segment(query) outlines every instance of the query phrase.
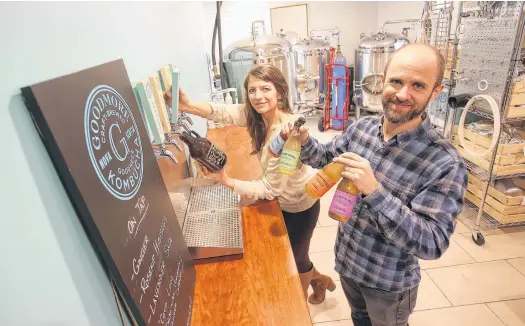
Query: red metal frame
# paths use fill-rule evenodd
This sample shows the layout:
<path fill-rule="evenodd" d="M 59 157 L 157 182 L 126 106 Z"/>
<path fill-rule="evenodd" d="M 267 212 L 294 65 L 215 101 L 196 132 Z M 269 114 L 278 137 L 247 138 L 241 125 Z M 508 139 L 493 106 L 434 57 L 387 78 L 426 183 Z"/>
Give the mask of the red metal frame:
<path fill-rule="evenodd" d="M 332 128 L 332 120 L 342 120 L 342 130 L 346 129 L 345 128 L 345 121 L 348 120 L 349 114 L 348 108 L 349 104 L 350 90 L 350 69 L 346 66 L 342 64 L 334 64 L 335 56 L 335 48 L 331 48 L 331 59 L 330 64 L 326 64 L 324 68 L 327 79 L 327 94 L 324 105 L 323 116 L 324 130 Z M 336 116 L 332 116 L 331 103 L 331 98 L 332 82 L 335 81 L 335 86 L 338 87 L 340 81 L 346 80 L 346 94 L 344 103 L 344 107 L 342 113 L 342 117 L 339 117 L 338 109 L 337 104 L 337 98 L 336 101 Z M 332 78 L 334 66 L 341 66 L 345 67 L 346 74 L 345 78 L 337 77 L 339 78 Z"/>

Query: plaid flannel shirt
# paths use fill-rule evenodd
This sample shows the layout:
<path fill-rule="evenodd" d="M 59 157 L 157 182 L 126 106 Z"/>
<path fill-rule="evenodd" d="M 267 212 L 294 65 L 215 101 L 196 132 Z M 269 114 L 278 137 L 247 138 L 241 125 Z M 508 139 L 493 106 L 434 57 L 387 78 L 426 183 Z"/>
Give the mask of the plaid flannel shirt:
<path fill-rule="evenodd" d="M 354 122 L 345 133 L 322 145 L 310 137 L 302 147 L 301 161 L 315 168 L 321 168 L 343 153 L 352 152 L 368 160 L 380 185 L 374 192 L 367 196 L 358 196 L 351 218 L 347 223 L 339 223 L 335 248 L 336 262 L 335 271 L 365 286 L 390 292 L 402 292 L 419 284 L 421 278 L 418 258 L 430 260 L 439 258 L 447 248 L 456 224 L 456 219 L 464 204 L 463 196 L 467 183 L 466 165 L 454 147 L 431 127 L 429 119 L 424 112 L 422 124 L 411 130 L 399 134 L 385 143 L 382 128 L 382 118 L 362 118 Z"/>

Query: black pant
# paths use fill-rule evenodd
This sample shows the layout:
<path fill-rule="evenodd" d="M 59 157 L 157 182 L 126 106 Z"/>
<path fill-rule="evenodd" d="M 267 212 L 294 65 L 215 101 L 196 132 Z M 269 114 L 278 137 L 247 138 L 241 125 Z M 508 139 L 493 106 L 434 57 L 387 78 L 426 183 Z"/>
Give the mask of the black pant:
<path fill-rule="evenodd" d="M 312 267 L 312 264 L 310 260 L 309 253 L 310 242 L 319 217 L 320 209 L 320 201 L 318 200 L 312 207 L 302 212 L 292 213 L 282 211 L 285 223 L 293 252 L 297 268 L 300 274 L 310 271 Z"/>
<path fill-rule="evenodd" d="M 407 326 L 410 314 L 413 312 L 417 299 L 418 285 L 401 293 L 392 293 L 363 286 L 346 277 L 341 275 L 340 278 L 343 290 L 351 308 L 351 315 L 354 326 Z"/>

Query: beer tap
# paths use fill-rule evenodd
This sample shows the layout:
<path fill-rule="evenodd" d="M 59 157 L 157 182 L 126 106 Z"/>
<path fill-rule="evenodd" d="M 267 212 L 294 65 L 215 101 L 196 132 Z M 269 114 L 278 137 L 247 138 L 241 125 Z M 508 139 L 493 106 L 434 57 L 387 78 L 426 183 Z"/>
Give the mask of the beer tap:
<path fill-rule="evenodd" d="M 178 164 L 179 162 L 171 151 L 167 149 L 166 143 L 163 143 L 158 145 L 159 149 L 154 151 L 155 156 L 157 159 L 163 157 L 167 157 L 171 159 L 175 164 Z"/>
<path fill-rule="evenodd" d="M 171 139 L 171 135 L 175 134 L 173 131 L 172 133 L 166 134 L 166 140 L 167 138 L 166 144 L 170 144 L 176 146 L 176 147 L 179 151 L 183 151 L 182 147 L 178 141 L 176 139 L 172 138 Z"/>
<path fill-rule="evenodd" d="M 193 122 L 191 118 L 183 112 L 181 112 L 179 117 L 179 121 L 185 121 L 191 125 L 193 125 Z"/>
<path fill-rule="evenodd" d="M 180 130 L 181 128 L 188 132 L 189 134 L 190 130 L 189 128 L 186 124 L 182 123 L 188 119 L 190 119 L 189 120 L 191 124 L 191 118 L 187 117 L 182 118 L 182 116 L 178 123 L 174 124 L 172 122 L 171 127 L 171 132 L 168 134 L 166 134 L 166 139 L 168 139 L 170 144 L 174 145 L 181 151 L 183 151 L 183 149 L 179 142 L 178 142 L 173 138 L 171 138 L 171 135 L 178 134 L 180 134 Z"/>

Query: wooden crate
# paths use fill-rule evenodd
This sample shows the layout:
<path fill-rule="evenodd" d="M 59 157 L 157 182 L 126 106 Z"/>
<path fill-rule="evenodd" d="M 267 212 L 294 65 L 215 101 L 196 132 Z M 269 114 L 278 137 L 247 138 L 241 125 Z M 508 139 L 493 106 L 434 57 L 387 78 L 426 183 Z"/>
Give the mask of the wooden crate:
<path fill-rule="evenodd" d="M 523 115 L 517 115 L 520 116 L 525 116 L 525 107 L 515 107 L 517 106 L 521 106 L 525 105 L 525 79 L 522 79 L 513 83 L 511 90 L 511 95 L 509 105 L 510 105 L 509 110 L 507 117 L 512 117 L 511 114 L 515 116 L 516 112 L 523 113 Z"/>
<path fill-rule="evenodd" d="M 444 78 L 446 79 L 450 79 L 451 70 L 452 70 L 453 50 L 454 44 L 453 46 L 453 41 L 449 41 L 447 57 L 446 58 L 446 63 L 444 73 Z M 457 55 L 455 65 L 455 67 L 458 67 L 459 65 L 461 50 L 459 46 L 457 49 Z"/>
<path fill-rule="evenodd" d="M 514 165 L 525 164 L 525 157 L 523 154 L 523 144 L 520 149 L 516 149 L 520 151 L 516 153 L 502 154 L 496 154 L 495 164 L 503 166 L 509 166 Z M 483 153 L 487 151 L 487 148 L 477 144 L 469 140 L 465 136 L 465 142 L 471 151 L 484 155 L 480 157 L 489 163 L 492 157 L 493 153 L 491 152 L 484 154 Z M 460 143 L 458 138 L 454 136 L 453 143 L 456 147 L 456 148 L 460 148 L 460 152 L 464 152 L 464 150 Z"/>
<path fill-rule="evenodd" d="M 525 222 L 525 207 L 524 196 L 518 196 L 514 197 L 505 195 L 490 185 L 485 199 L 484 212 L 486 213 L 497 221 L 502 224 L 507 224 L 521 222 Z M 486 182 L 469 173 L 467 190 L 464 197 L 479 207 L 483 193 L 485 183 Z"/>
<path fill-rule="evenodd" d="M 525 173 L 525 144 L 499 144 L 496 156 L 494 163 L 493 174 L 497 176 L 503 176 L 521 173 Z M 476 156 L 469 153 L 460 145 L 457 130 L 458 126 L 455 126 L 455 134 L 452 142 L 463 157 L 484 169 L 484 170 L 488 171 L 493 153 L 490 152 L 481 156 Z M 465 141 L 471 151 L 481 154 L 489 148 L 492 140 L 490 137 L 483 136 L 464 128 Z"/>
<path fill-rule="evenodd" d="M 464 135 L 465 139 L 469 141 L 486 149 L 490 147 L 492 141 L 491 137 L 484 136 L 465 128 L 464 131 Z M 499 144 L 497 149 L 497 153 L 502 155 L 511 154 L 521 154 L 523 157 L 525 153 L 525 143 L 521 144 Z M 457 136 L 458 127 L 457 124 L 454 128 L 454 135 Z M 518 132 L 523 138 L 525 135 L 525 131 L 518 130 Z"/>
<path fill-rule="evenodd" d="M 510 106 L 506 114 L 505 118 L 512 118 L 525 117 L 525 106 Z"/>

